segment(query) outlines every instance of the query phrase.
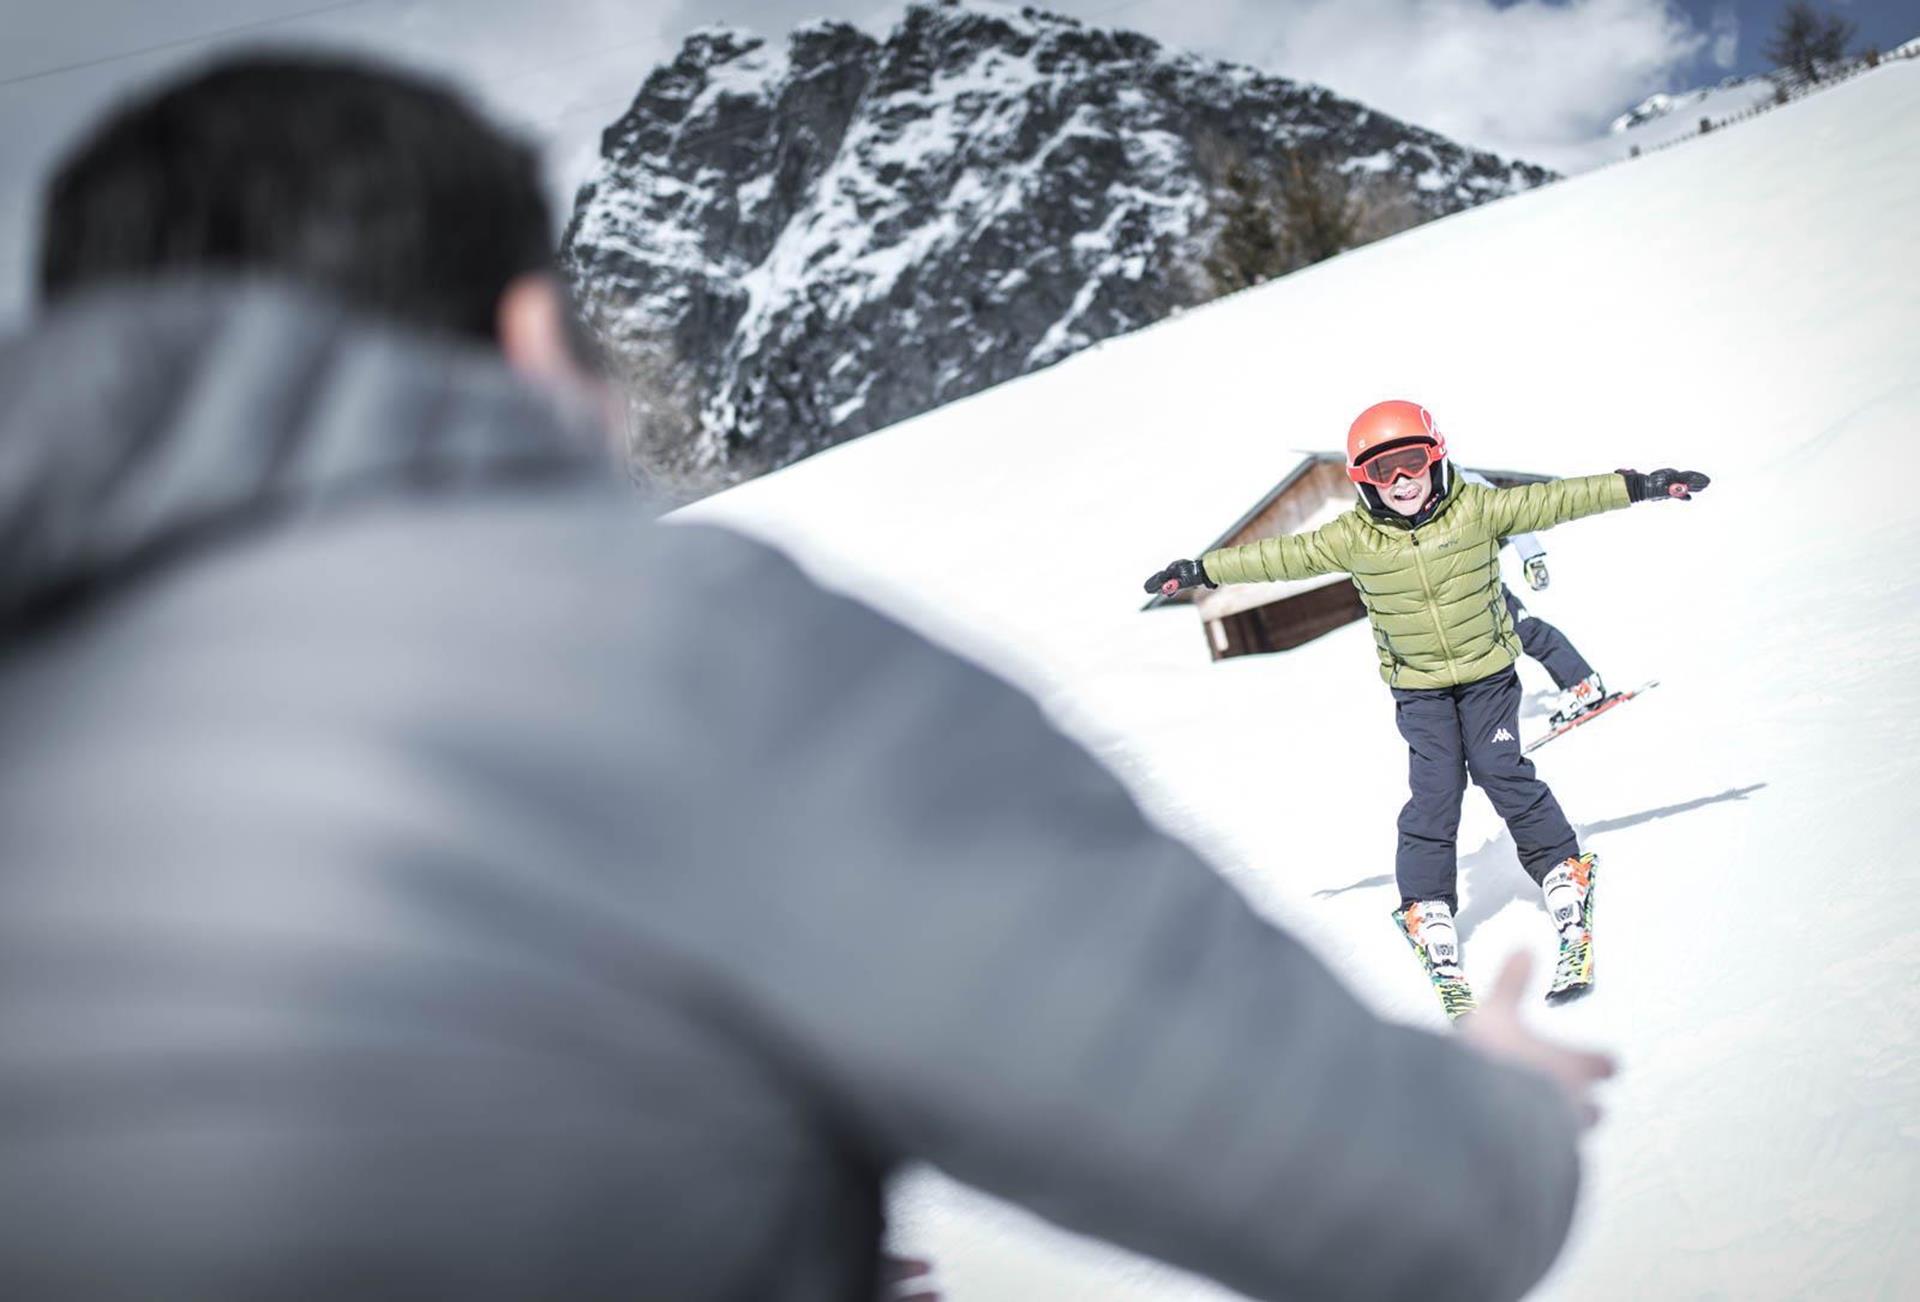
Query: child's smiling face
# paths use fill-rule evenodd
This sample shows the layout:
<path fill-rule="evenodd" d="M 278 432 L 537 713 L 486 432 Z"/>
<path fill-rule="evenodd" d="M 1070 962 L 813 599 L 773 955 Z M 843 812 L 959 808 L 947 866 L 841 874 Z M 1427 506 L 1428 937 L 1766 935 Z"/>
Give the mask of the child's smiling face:
<path fill-rule="evenodd" d="M 1405 517 L 1410 517 L 1418 513 L 1430 494 L 1432 487 L 1432 472 L 1430 468 L 1415 476 L 1408 476 L 1398 479 L 1388 488 L 1379 490 L 1382 498 L 1392 510 Z"/>

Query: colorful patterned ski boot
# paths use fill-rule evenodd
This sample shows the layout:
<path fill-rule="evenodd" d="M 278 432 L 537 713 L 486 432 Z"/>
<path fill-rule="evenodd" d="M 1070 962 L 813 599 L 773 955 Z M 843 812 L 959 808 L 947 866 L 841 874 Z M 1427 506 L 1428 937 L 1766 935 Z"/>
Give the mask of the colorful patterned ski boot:
<path fill-rule="evenodd" d="M 1461 967 L 1456 930 L 1450 907 L 1443 901 L 1425 901 L 1412 904 L 1393 912 L 1395 922 L 1416 953 L 1440 1000 L 1443 1010 L 1450 1019 L 1456 1019 L 1476 1007 L 1474 996 Z"/>
<path fill-rule="evenodd" d="M 1545 997 L 1549 1003 L 1563 1003 L 1582 996 L 1591 989 L 1594 974 L 1592 936 L 1595 854 L 1589 853 L 1567 859 L 1553 868 L 1541 882 L 1546 906 L 1561 940 L 1553 979 Z"/>

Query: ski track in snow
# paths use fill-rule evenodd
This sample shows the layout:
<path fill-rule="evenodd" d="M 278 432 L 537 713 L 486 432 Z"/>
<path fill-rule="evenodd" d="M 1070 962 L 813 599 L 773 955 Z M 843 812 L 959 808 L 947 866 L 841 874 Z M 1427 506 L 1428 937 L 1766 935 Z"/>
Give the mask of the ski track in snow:
<path fill-rule="evenodd" d="M 1920 779 L 1920 501 L 1905 484 L 1920 396 L 1920 65 L 1903 63 L 1678 148 L 1451 217 L 1144 331 L 719 496 L 685 514 L 730 523 L 789 549 L 813 572 L 1019 681 L 1122 777 L 1154 818 L 1201 849 L 1258 907 L 1300 936 L 1382 1013 L 1440 1030 L 1444 1019 L 1389 920 L 1394 832 L 1406 761 L 1363 623 L 1286 654 L 1211 664 L 1191 610 L 1140 611 L 1142 578 L 1172 556 L 1192 554 L 1292 468 L 1299 448 L 1337 448 L 1353 412 L 1384 396 L 1414 396 L 1434 409 L 1461 462 L 1557 473 L 1668 465 L 1706 469 L 1715 484 L 1694 503 L 1645 505 L 1550 532 L 1551 588 L 1522 598 L 1568 633 L 1616 687 L 1659 676 L 1662 687 L 1534 756 L 1600 862 L 1594 996 L 1535 1018 L 1564 1038 L 1613 1048 L 1624 1065 L 1588 1151 L 1586 1191 L 1572 1240 L 1538 1298 L 1901 1298 L 1920 1263 L 1920 984 L 1914 980 L 1909 837 Z M 1193 1299 L 1231 1296 L 1209 1284 L 1058 1230 L 932 1173 L 916 1173 L 895 1195 L 896 1240 L 935 1259 L 950 1299 Z M 1462 929 L 1469 975 L 1485 983 L 1512 949 L 1532 950 L 1544 989 L 1553 939 L 1501 825 L 1476 791 L 1462 819 Z M 1525 662 L 1535 736 L 1545 674 Z"/>

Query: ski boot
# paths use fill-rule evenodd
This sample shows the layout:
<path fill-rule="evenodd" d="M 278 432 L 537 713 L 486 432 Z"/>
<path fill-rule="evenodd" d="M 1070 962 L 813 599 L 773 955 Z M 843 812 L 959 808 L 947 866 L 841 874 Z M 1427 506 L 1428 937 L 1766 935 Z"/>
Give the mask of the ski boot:
<path fill-rule="evenodd" d="M 1550 718 L 1550 724 L 1556 727 L 1569 723 L 1592 710 L 1606 699 L 1606 692 L 1600 675 L 1596 672 L 1584 678 L 1562 691 Z"/>
<path fill-rule="evenodd" d="M 1442 900 L 1413 903 L 1393 912 L 1395 922 L 1416 953 L 1440 1000 L 1443 1010 L 1450 1019 L 1456 1019 L 1476 1007 L 1475 999 L 1460 964 L 1457 937 L 1450 906 Z"/>
<path fill-rule="evenodd" d="M 1546 906 L 1561 941 L 1553 977 L 1545 998 L 1550 1003 L 1568 1002 L 1589 992 L 1593 981 L 1592 933 L 1594 853 L 1568 858 L 1553 868 L 1541 882 Z"/>

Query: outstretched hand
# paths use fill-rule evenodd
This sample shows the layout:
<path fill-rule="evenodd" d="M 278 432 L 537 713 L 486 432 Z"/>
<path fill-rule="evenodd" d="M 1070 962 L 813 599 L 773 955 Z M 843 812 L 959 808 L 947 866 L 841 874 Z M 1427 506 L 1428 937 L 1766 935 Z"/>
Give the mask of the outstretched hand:
<path fill-rule="evenodd" d="M 1146 592 L 1171 596 L 1184 589 L 1203 586 L 1210 587 L 1217 586 L 1209 579 L 1201 562 L 1180 558 L 1150 577 L 1144 585 Z"/>
<path fill-rule="evenodd" d="M 1682 500 L 1690 500 L 1692 493 L 1703 490 L 1711 483 L 1709 477 L 1701 472 L 1661 469 L 1647 474 L 1650 496 L 1658 497 L 1664 494 Z"/>
<path fill-rule="evenodd" d="M 1705 489 L 1711 482 L 1708 476 L 1699 472 L 1664 468 L 1643 474 L 1632 470 L 1623 470 L 1619 472 L 1627 481 L 1630 499 L 1635 502 L 1673 498 L 1680 500 L 1691 500 L 1692 494 Z"/>
<path fill-rule="evenodd" d="M 882 1258 L 881 1271 L 882 1289 L 879 1302 L 940 1302 L 940 1296 L 932 1280 L 934 1269 L 932 1263 L 925 1259 L 900 1256 L 887 1252 Z"/>
<path fill-rule="evenodd" d="M 1593 1125 L 1601 1114 L 1593 1095 L 1597 1083 L 1615 1074 L 1616 1066 L 1610 1055 L 1564 1047 L 1537 1035 L 1523 1023 L 1519 1011 L 1531 971 L 1531 956 L 1521 951 L 1510 956 L 1496 980 L 1492 993 L 1458 1021 L 1458 1033 L 1473 1047 L 1491 1058 L 1543 1074 L 1559 1085 L 1587 1128 Z"/>

